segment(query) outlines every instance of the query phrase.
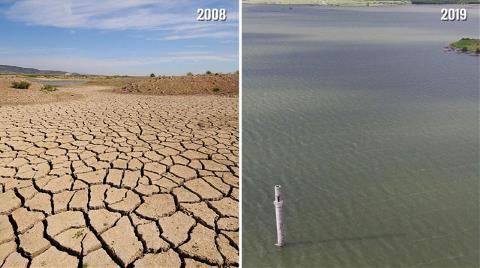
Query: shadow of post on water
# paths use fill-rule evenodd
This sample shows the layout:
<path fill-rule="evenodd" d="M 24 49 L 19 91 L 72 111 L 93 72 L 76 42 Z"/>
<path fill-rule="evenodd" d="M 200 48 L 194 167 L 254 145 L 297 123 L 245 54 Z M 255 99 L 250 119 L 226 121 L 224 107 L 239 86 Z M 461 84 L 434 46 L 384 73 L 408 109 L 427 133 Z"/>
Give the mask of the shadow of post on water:
<path fill-rule="evenodd" d="M 337 242 L 344 242 L 357 241 L 370 240 L 381 239 L 386 238 L 401 237 L 406 235 L 406 233 L 385 233 L 383 234 L 377 234 L 360 236 L 348 237 L 342 237 L 325 239 L 313 240 L 298 240 L 288 241 L 287 239 L 287 243 L 283 246 L 286 247 L 292 247 L 319 244 Z"/>

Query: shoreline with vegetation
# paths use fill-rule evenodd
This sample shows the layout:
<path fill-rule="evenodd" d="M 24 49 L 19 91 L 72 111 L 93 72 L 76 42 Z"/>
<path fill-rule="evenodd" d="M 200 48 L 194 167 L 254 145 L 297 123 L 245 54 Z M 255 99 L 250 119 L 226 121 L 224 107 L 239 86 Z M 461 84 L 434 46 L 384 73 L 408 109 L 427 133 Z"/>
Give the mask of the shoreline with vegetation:
<path fill-rule="evenodd" d="M 479 55 L 480 53 L 480 39 L 468 38 L 463 38 L 459 40 L 450 44 L 450 48 L 456 51 L 464 53 L 471 53 Z"/>

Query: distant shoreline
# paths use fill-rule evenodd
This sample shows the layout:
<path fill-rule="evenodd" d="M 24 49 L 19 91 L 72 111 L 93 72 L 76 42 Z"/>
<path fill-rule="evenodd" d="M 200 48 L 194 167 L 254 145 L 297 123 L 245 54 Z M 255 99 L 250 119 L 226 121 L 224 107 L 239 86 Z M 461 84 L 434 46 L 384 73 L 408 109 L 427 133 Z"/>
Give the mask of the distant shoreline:
<path fill-rule="evenodd" d="M 335 3 L 328 1 L 316 1 L 312 0 L 298 1 L 293 2 L 278 0 L 280 1 L 270 1 L 244 0 L 242 4 L 255 5 L 304 5 L 327 6 L 342 6 L 346 7 L 375 6 L 394 6 L 409 5 L 412 3 L 409 1 L 373 1 L 365 3 L 364 1 L 334 1 Z"/>
<path fill-rule="evenodd" d="M 391 6 L 421 5 L 449 5 L 453 4 L 458 5 L 476 5 L 480 4 L 480 1 L 475 2 L 459 3 L 446 3 L 441 0 L 437 1 L 420 1 L 412 3 L 412 1 L 405 0 L 379 1 L 370 1 L 366 2 L 361 0 L 328 0 L 324 1 L 314 0 L 276 0 L 272 1 L 264 0 L 243 0 L 242 4 L 253 5 L 289 5 L 293 6 L 300 5 L 328 6 L 335 7 L 368 7 Z"/>

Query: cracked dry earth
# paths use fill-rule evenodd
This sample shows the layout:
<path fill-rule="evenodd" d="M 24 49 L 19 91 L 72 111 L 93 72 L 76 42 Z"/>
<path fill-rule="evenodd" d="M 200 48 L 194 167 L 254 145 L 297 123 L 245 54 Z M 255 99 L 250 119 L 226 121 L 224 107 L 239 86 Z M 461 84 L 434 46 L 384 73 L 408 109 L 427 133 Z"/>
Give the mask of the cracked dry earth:
<path fill-rule="evenodd" d="M 105 92 L 95 89 L 82 89 L 83 99 L 73 101 L 21 106 L 0 107 L 0 267 L 220 267 L 238 266 L 238 203 L 239 197 L 238 164 L 238 98 L 211 96 L 157 96 L 123 95 Z"/>

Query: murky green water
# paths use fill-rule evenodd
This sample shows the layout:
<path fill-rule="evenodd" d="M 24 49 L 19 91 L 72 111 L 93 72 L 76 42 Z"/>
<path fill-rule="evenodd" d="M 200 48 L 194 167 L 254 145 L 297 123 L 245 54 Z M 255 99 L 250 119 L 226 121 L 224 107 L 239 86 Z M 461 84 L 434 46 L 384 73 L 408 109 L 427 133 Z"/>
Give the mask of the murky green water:
<path fill-rule="evenodd" d="M 470 6 L 468 22 L 440 22 L 440 6 L 420 6 L 377 8 L 333 8 L 305 6 L 247 6 L 244 8 L 243 83 L 243 267 L 479 267 L 479 57 L 460 55 L 442 50 L 444 46 L 464 36 L 479 36 L 479 8 Z M 274 184 L 282 184 L 285 192 L 287 246 L 281 249 L 275 247 L 273 188 Z"/>

